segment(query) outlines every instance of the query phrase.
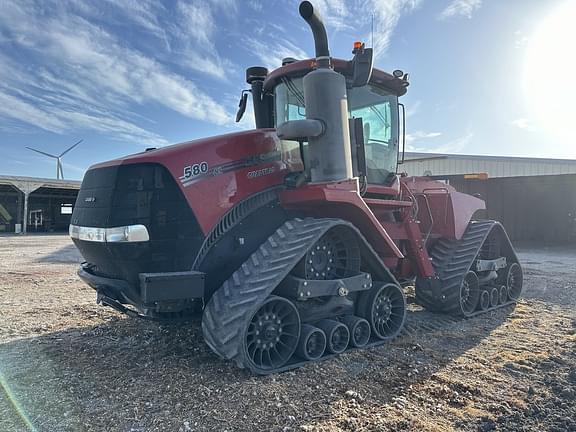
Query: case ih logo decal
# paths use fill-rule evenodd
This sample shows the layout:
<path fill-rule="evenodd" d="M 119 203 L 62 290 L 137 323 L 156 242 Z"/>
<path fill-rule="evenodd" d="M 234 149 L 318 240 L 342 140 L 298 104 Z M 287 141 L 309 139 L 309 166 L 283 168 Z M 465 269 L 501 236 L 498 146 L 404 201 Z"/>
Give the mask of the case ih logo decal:
<path fill-rule="evenodd" d="M 204 161 L 185 166 L 183 169 L 183 175 L 179 177 L 181 184 L 186 187 L 206 177 L 212 176 L 216 176 L 244 168 L 260 165 L 281 159 L 281 153 L 278 151 L 272 151 L 272 152 L 251 156 L 241 160 L 232 161 L 216 166 L 210 168 L 208 163 Z M 275 167 L 270 167 L 259 170 L 251 171 L 247 174 L 247 178 L 255 178 L 271 174 L 275 171 Z"/>
<path fill-rule="evenodd" d="M 260 177 L 271 174 L 275 171 L 275 167 L 269 167 L 262 169 L 248 172 L 247 177 L 249 178 L 253 178 Z"/>

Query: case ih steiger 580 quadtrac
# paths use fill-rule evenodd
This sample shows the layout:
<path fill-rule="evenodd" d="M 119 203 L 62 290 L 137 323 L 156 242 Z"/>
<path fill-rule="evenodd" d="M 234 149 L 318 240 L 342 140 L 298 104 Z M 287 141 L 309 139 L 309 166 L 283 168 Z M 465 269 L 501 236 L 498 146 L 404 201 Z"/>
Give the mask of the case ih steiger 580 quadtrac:
<path fill-rule="evenodd" d="M 522 288 L 522 269 L 503 227 L 497 221 L 471 221 L 475 212 L 485 208 L 483 200 L 457 192 L 449 185 L 429 179 L 396 175 L 402 126 L 398 98 L 406 92 L 407 78 L 400 70 L 390 74 L 372 68 L 372 50 L 356 42 L 351 61 L 330 58 L 324 25 L 310 2 L 303 1 L 299 12 L 311 27 L 315 39 L 316 59 L 297 61 L 287 58 L 281 67 L 269 73 L 264 67 L 251 67 L 246 71 L 254 106 L 256 129 L 156 149 L 94 166 L 86 173 L 72 216 L 71 237 L 86 260 L 78 274 L 97 291 L 98 301 L 128 314 L 154 318 L 176 318 L 202 309 L 202 329 L 206 342 L 216 354 L 256 373 L 272 373 L 341 353 L 347 349 L 378 345 L 398 335 L 405 323 L 406 299 L 400 284 L 414 281 L 416 301 L 429 310 L 467 317 L 515 302 Z M 238 118 L 246 106 L 247 93 L 243 91 Z"/>

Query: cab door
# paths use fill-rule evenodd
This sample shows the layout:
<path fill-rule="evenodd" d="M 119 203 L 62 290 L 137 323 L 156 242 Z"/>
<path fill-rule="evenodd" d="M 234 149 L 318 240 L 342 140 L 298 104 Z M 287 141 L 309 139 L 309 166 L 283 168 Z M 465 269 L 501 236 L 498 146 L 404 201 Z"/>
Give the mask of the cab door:
<path fill-rule="evenodd" d="M 397 97 L 370 85 L 362 88 L 355 88 L 350 92 L 349 99 L 350 116 L 354 118 L 362 118 L 367 174 L 367 180 L 369 184 L 387 185 L 392 182 L 396 173 L 398 157 L 398 106 Z"/>

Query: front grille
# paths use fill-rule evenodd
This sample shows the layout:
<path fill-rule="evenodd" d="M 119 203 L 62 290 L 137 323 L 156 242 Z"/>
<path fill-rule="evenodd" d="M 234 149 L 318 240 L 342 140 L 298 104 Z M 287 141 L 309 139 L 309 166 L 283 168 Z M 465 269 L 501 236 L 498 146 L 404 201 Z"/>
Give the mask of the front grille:
<path fill-rule="evenodd" d="M 150 242 L 122 244 L 100 243 L 74 240 L 87 262 L 93 265 L 93 271 L 99 275 L 124 279 L 136 284 L 140 272 L 165 272 L 190 270 L 195 256 L 201 245 L 204 237 L 195 217 L 177 184 L 167 169 L 160 165 L 146 163 L 92 169 L 86 173 L 77 200 L 72 217 L 72 225 L 106 228 L 141 224 L 147 227 L 150 237 Z"/>

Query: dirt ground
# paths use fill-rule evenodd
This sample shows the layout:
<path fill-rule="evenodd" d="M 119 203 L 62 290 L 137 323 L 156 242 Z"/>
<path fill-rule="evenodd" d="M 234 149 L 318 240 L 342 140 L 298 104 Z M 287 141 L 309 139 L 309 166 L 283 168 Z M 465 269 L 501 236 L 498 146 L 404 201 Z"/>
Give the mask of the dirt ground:
<path fill-rule="evenodd" d="M 78 279 L 76 272 L 80 257 L 66 236 L 49 235 L 22 237 L 0 237 L 0 431 L 401 431 L 479 431 L 502 430 L 525 431 L 576 431 L 576 246 L 518 250 L 525 269 L 525 291 L 517 306 L 462 321 L 427 313 L 413 306 L 409 312 L 406 331 L 396 341 L 381 347 L 347 353 L 338 358 L 273 376 L 255 377 L 218 359 L 203 342 L 198 320 L 167 325 L 130 318 L 95 304 L 95 293 Z"/>

